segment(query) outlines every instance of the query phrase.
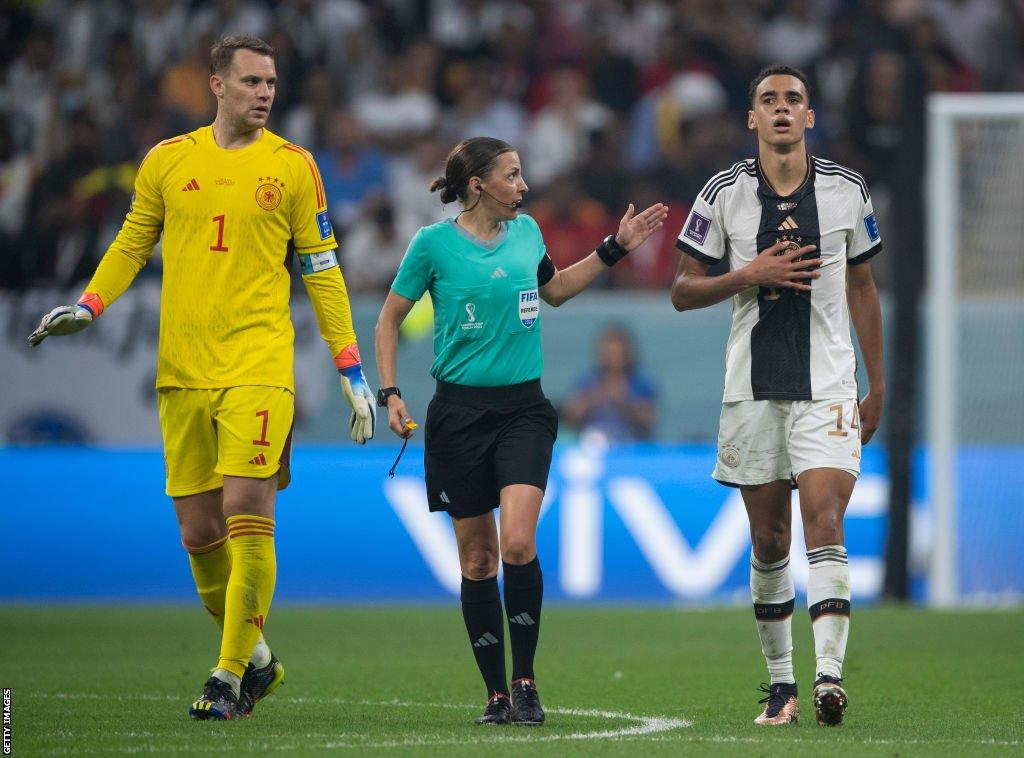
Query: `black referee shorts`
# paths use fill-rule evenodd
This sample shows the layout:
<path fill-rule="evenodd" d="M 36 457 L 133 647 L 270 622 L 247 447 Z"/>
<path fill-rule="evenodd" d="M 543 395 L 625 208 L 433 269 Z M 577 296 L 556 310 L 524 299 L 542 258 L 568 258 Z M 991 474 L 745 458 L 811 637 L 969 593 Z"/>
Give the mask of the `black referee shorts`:
<path fill-rule="evenodd" d="M 428 407 L 425 424 L 425 475 L 430 511 L 445 511 L 456 518 L 479 516 L 498 507 L 501 488 L 513 484 L 529 484 L 545 490 L 557 431 L 557 413 L 543 393 L 538 379 L 520 384 L 496 387 L 474 387 L 438 382 L 436 393 Z"/>

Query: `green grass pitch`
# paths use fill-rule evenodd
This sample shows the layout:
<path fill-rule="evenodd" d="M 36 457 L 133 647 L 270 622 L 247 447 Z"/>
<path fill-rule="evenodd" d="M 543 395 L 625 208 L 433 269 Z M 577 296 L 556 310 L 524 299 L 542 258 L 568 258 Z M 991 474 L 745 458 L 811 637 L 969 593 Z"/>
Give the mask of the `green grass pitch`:
<path fill-rule="evenodd" d="M 189 721 L 186 711 L 215 659 L 216 631 L 199 608 L 127 607 L 0 607 L 0 686 L 12 689 L 12 744 L 15 755 L 281 753 L 293 755 L 347 753 L 381 755 L 597 755 L 791 755 L 964 756 L 1024 753 L 1023 669 L 1024 617 L 1020 612 L 941 613 L 893 608 L 855 609 L 845 674 L 851 701 L 845 726 L 828 730 L 815 726 L 810 696 L 814 652 L 806 613 L 794 617 L 795 651 L 803 717 L 798 725 L 769 730 L 751 723 L 759 712 L 757 684 L 766 678 L 751 611 L 743 609 L 546 608 L 536 674 L 549 719 L 545 727 L 477 727 L 471 722 L 482 710 L 484 697 L 456 603 L 448 607 L 378 608 L 274 608 L 265 632 L 287 670 L 285 686 L 258 706 L 252 718 L 223 723 Z"/>

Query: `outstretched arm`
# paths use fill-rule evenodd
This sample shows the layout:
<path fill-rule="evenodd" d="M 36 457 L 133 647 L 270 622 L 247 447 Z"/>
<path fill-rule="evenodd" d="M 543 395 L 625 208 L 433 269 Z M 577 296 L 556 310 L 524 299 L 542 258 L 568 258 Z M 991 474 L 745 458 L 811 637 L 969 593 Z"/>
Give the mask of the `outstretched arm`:
<path fill-rule="evenodd" d="M 847 276 L 847 296 L 849 309 L 863 357 L 869 385 L 869 392 L 860 403 L 861 439 L 864 444 L 868 443 L 880 424 L 885 394 L 882 318 L 877 290 L 874 282 L 870 262 L 848 267 Z"/>
<path fill-rule="evenodd" d="M 154 186 L 155 161 L 148 160 L 143 163 L 135 182 L 135 195 L 120 231 L 103 256 L 93 276 L 75 305 L 59 306 L 44 316 L 36 330 L 28 337 L 29 345 L 36 346 L 49 336 L 62 336 L 75 333 L 85 328 L 126 291 L 136 276 L 149 260 L 162 231 L 164 214 L 163 198 Z"/>
<path fill-rule="evenodd" d="M 668 207 L 658 202 L 634 217 L 634 207 L 631 203 L 620 222 L 618 233 L 604 242 L 591 254 L 564 270 L 556 271 L 554 275 L 539 291 L 545 302 L 556 307 L 580 293 L 603 272 L 645 241 L 649 236 L 661 226 L 667 216 Z"/>

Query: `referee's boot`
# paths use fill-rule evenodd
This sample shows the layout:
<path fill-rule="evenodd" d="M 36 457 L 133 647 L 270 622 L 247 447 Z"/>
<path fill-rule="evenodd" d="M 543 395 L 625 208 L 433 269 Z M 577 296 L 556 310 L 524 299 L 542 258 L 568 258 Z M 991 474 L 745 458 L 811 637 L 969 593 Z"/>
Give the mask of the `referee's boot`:
<path fill-rule="evenodd" d="M 489 698 L 487 706 L 482 716 L 476 719 L 475 723 L 478 725 L 502 725 L 509 724 L 511 719 L 512 707 L 508 695 L 501 693 L 495 693 Z"/>
<path fill-rule="evenodd" d="M 239 703 L 239 714 L 247 717 L 251 715 L 253 710 L 258 702 L 274 693 L 277 688 L 284 682 L 284 667 L 272 652 L 271 659 L 265 667 L 257 668 L 250 662 L 241 680 Z"/>
<path fill-rule="evenodd" d="M 813 699 L 818 726 L 837 726 L 842 724 L 848 704 L 848 697 L 842 685 L 842 679 L 826 675 L 820 675 L 814 684 Z"/>
<path fill-rule="evenodd" d="M 511 720 L 513 724 L 538 726 L 545 722 L 545 713 L 542 707 L 535 682 L 531 679 L 525 678 L 516 680 L 512 683 L 511 698 Z"/>
<path fill-rule="evenodd" d="M 799 706 L 797 696 L 797 687 L 795 683 L 776 683 L 769 686 L 762 683 L 761 690 L 767 696 L 758 702 L 765 705 L 764 712 L 753 721 L 757 726 L 778 726 L 799 722 Z"/>
<path fill-rule="evenodd" d="M 205 683 L 203 693 L 190 707 L 189 714 L 194 720 L 232 720 L 238 713 L 238 699 L 235 695 L 231 685 L 216 677 L 211 676 Z"/>

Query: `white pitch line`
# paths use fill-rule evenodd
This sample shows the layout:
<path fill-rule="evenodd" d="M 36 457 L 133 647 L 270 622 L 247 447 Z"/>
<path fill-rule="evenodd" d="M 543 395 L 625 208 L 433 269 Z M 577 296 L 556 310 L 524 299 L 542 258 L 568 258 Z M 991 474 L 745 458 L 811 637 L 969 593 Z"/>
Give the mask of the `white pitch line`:
<path fill-rule="evenodd" d="M 614 740 L 624 738 L 644 737 L 693 726 L 692 720 L 657 716 L 646 716 L 616 711 L 552 707 L 546 710 L 551 714 L 637 722 L 631 726 L 594 732 L 576 732 L 561 734 L 539 734 L 534 730 L 516 736 L 495 734 L 478 738 L 446 739 L 412 738 L 404 740 L 373 742 L 338 740 L 357 736 L 341 733 L 323 744 L 302 746 L 323 749 L 351 748 L 374 749 L 452 745 L 592 740 Z M 380 701 L 314 697 L 278 697 L 279 701 L 302 703 L 440 709 L 476 710 L 478 705 L 444 703 L 427 703 L 396 700 Z M 93 693 L 32 693 L 36 696 L 63 699 L 122 699 L 164 701 L 181 699 L 172 695 L 108 696 Z M 115 750 L 123 753 L 152 752 L 152 746 L 141 745 L 122 748 Z M 262 749 L 295 750 L 300 746 L 276 744 L 263 745 Z M 303 735 L 308 737 L 323 737 L 327 735 Z M 128 732 L 124 736 L 133 736 L 137 733 Z M 208 746 L 214 751 L 221 747 Z"/>
<path fill-rule="evenodd" d="M 372 742 L 358 741 L 361 735 L 344 733 L 336 734 L 310 733 L 288 736 L 325 741 L 319 744 L 287 744 L 278 742 L 247 746 L 252 749 L 286 751 L 317 749 L 376 749 L 505 743 L 539 742 L 594 739 L 617 740 L 637 739 L 654 742 L 693 742 L 731 744 L 764 744 L 763 738 L 755 737 L 715 735 L 669 735 L 665 732 L 693 726 L 692 720 L 653 716 L 644 716 L 623 712 L 589 709 L 559 708 L 547 708 L 551 714 L 632 721 L 640 722 L 633 726 L 596 732 L 577 732 L 565 734 L 539 734 L 535 728 L 522 728 L 529 733 L 507 736 L 499 734 L 476 738 L 411 738 L 403 740 Z M 315 697 L 278 697 L 274 700 L 286 702 L 384 707 L 450 709 L 476 711 L 479 705 L 403 701 L 396 699 L 381 701 Z M 954 744 L 978 746 L 1018 747 L 1024 744 L 1021 740 L 972 739 L 890 739 L 864 737 L 851 744 L 895 745 L 931 745 Z M 180 696 L 147 694 L 135 695 L 105 695 L 94 693 L 37 693 L 28 696 L 61 699 L 79 699 L 181 701 Z M 158 753 L 174 749 L 164 743 L 160 745 L 142 745 L 100 750 L 83 750 L 76 748 L 74 753 Z M 221 752 L 223 745 L 190 746 L 179 749 L 185 752 Z M 820 739 L 793 737 L 784 743 L 820 744 Z M 112 736 L 150 736 L 144 732 L 107 732 Z M 223 733 L 210 733 L 209 737 L 221 737 L 235 741 L 239 735 Z M 60 730 L 57 735 L 76 736 L 67 730 Z M 46 751 L 58 753 L 67 751 Z"/>
<path fill-rule="evenodd" d="M 864 737 L 859 739 L 854 743 L 837 743 L 838 745 L 857 744 L 900 745 L 938 745 L 942 744 L 961 745 L 994 746 L 1024 746 L 1024 742 L 1017 740 L 978 739 L 968 740 L 957 738 L 917 739 L 892 739 Z M 697 736 L 681 738 L 673 738 L 666 736 L 654 736 L 647 739 L 652 742 L 674 742 L 679 740 L 700 742 L 721 743 L 725 744 L 736 743 L 765 744 L 764 738 L 712 735 L 714 736 Z M 822 744 L 819 738 L 791 737 L 781 744 L 797 743 Z"/>

